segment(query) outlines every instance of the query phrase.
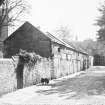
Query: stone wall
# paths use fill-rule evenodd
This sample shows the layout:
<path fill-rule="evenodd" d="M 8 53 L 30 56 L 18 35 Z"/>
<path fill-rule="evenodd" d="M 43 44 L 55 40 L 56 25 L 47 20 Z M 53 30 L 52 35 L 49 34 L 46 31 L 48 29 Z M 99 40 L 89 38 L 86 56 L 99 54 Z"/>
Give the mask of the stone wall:
<path fill-rule="evenodd" d="M 68 75 L 78 72 L 81 70 L 80 65 L 80 60 L 72 59 L 68 59 L 68 60 L 65 58 L 60 57 L 62 56 L 56 56 L 58 57 L 54 57 L 54 68 L 55 78 L 57 78 Z"/>
<path fill-rule="evenodd" d="M 30 68 L 28 68 L 30 67 L 26 65 L 24 68 L 24 87 L 39 83 L 41 78 L 43 77 L 44 79 L 45 77 L 51 79 L 51 66 L 52 68 L 51 64 L 51 60 L 49 59 L 44 58 L 46 59 L 42 59 L 40 60 L 42 61 L 38 62 L 37 63 L 34 67 Z"/>
<path fill-rule="evenodd" d="M 9 59 L 0 59 L 0 95 L 4 94 L 5 93 L 11 92 L 17 89 L 17 81 L 15 69 L 17 64 L 17 60 Z M 41 62 L 37 62 L 37 63 L 33 68 L 29 68 L 29 66 L 25 65 L 24 69 L 23 80 L 24 86 L 22 87 L 26 87 L 31 85 L 36 84 L 40 82 L 41 77 L 46 77 L 50 79 L 51 79 L 51 69 L 52 65 L 51 60 L 47 59 L 42 59 Z"/>
<path fill-rule="evenodd" d="M 14 72 L 15 67 L 13 63 L 12 59 L 0 59 L 0 95 L 1 95 L 8 92 L 16 90 L 16 86 L 17 88 L 16 83 L 17 85 L 16 80 L 16 75 L 15 70 Z"/>
<path fill-rule="evenodd" d="M 23 84 L 24 86 L 22 87 L 25 87 L 35 84 L 39 83 L 41 78 L 44 77 L 42 78 L 46 77 L 50 79 L 58 78 L 64 76 L 72 74 L 80 71 L 81 70 L 81 66 L 83 63 L 82 64 L 80 60 L 78 60 L 78 61 L 74 59 L 68 59 L 68 60 L 62 57 L 57 55 L 56 57 L 55 55 L 53 60 L 45 58 L 41 59 L 41 61 L 36 63 L 35 66 L 30 68 L 29 66 L 25 65 L 24 69 L 23 78 Z M 9 59 L 0 59 L 0 95 L 8 92 L 11 92 L 17 89 L 17 81 L 15 69 L 17 65 L 17 60 Z"/>

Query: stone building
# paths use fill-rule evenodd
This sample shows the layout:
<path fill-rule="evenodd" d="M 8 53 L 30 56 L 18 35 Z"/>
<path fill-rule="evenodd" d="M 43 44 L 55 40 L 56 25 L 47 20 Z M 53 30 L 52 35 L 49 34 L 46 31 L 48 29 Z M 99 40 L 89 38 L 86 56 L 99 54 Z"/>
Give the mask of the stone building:
<path fill-rule="evenodd" d="M 60 39 L 59 39 L 53 35 L 48 32 L 46 33 L 44 33 L 37 28 L 36 28 L 31 24 L 29 22 L 25 22 L 21 27 L 14 32 L 7 38 L 5 39 L 4 44 L 4 58 L 10 58 L 15 55 L 18 54 L 20 48 L 21 49 L 26 50 L 30 52 L 34 52 L 33 51 L 37 54 L 43 57 L 44 58 L 48 58 L 52 60 L 52 63 L 50 69 L 46 69 L 51 71 L 51 78 L 58 78 L 62 76 L 68 75 L 72 73 L 78 72 L 87 68 L 88 68 L 88 64 L 89 56 L 86 52 L 81 50 L 81 51 L 75 47 L 68 43 Z"/>

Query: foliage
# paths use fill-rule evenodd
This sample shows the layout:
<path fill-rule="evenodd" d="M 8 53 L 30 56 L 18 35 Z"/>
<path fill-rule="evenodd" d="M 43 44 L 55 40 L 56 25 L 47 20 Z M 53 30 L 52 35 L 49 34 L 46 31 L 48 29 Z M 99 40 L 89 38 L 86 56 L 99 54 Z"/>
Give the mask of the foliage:
<path fill-rule="evenodd" d="M 38 62 L 36 61 L 40 61 L 41 57 L 34 52 L 28 52 L 25 50 L 20 49 L 20 51 L 18 55 L 20 58 L 22 62 L 22 63 L 26 64 L 33 63 L 34 64 Z"/>
<path fill-rule="evenodd" d="M 103 2 L 103 3 L 99 9 L 98 9 L 101 15 L 100 16 L 97 20 L 96 23 L 97 26 L 99 26 L 99 30 L 97 31 L 98 35 L 97 33 L 98 37 L 98 40 L 103 41 L 105 40 L 105 2 Z"/>
<path fill-rule="evenodd" d="M 37 62 L 40 61 L 41 61 L 41 57 L 35 53 L 33 52 L 28 52 L 24 50 L 20 49 L 20 51 L 18 55 L 19 57 L 18 65 L 26 65 L 30 68 L 34 67 Z"/>
<path fill-rule="evenodd" d="M 16 69 L 15 69 L 17 81 L 17 88 L 19 89 L 23 88 L 23 79 L 24 67 L 26 64 L 29 68 L 27 69 L 30 71 L 32 67 L 34 67 L 38 60 L 39 62 L 41 58 L 40 56 L 35 54 L 34 52 L 30 53 L 24 50 L 20 49 L 19 54 L 17 54 L 18 56 L 18 63 Z"/>
<path fill-rule="evenodd" d="M 105 45 L 99 41 L 94 41 L 90 39 L 86 40 L 85 40 L 81 42 L 77 42 L 77 44 L 87 52 L 90 53 L 88 54 L 93 56 L 96 55 L 96 54 L 105 56 L 105 48 L 104 50 L 105 46 Z"/>

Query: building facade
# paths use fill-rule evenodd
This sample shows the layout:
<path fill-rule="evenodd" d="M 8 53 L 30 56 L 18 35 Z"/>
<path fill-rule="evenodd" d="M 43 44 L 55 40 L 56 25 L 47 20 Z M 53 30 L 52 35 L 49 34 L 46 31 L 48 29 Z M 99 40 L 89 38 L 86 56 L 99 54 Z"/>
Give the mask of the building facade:
<path fill-rule="evenodd" d="M 85 51 L 81 51 L 75 47 L 70 44 L 65 42 L 65 41 L 59 39 L 53 35 L 48 32 L 47 33 L 43 33 L 43 32 L 36 28 L 31 24 L 28 22 L 25 23 L 4 41 L 4 58 L 10 58 L 15 55 L 18 54 L 19 50 L 21 49 L 25 50 L 29 52 L 33 52 L 33 51 L 37 54 L 44 58 L 49 59 L 50 59 L 50 64 L 46 63 L 45 65 L 46 70 L 44 71 L 50 70 L 50 76 L 48 77 L 52 78 L 50 79 L 57 78 L 74 73 L 79 72 L 79 71 L 87 69 L 89 66 L 89 56 Z"/>

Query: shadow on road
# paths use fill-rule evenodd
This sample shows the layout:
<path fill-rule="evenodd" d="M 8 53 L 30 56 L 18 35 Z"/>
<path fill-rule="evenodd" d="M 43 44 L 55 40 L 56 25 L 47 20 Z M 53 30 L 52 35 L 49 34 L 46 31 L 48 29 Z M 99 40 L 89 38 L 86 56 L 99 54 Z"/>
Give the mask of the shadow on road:
<path fill-rule="evenodd" d="M 36 92 L 39 94 L 50 95 L 58 93 L 56 94 L 59 94 L 59 97 L 63 97 L 67 99 L 75 98 L 78 99 L 83 98 L 88 95 L 104 95 L 105 91 L 105 76 L 91 76 L 83 74 L 83 75 L 78 76 L 74 78 L 66 79 L 68 80 L 58 81 L 58 82 L 53 84 L 49 84 L 50 87 L 51 85 L 51 89 L 47 90 L 42 90 Z"/>

